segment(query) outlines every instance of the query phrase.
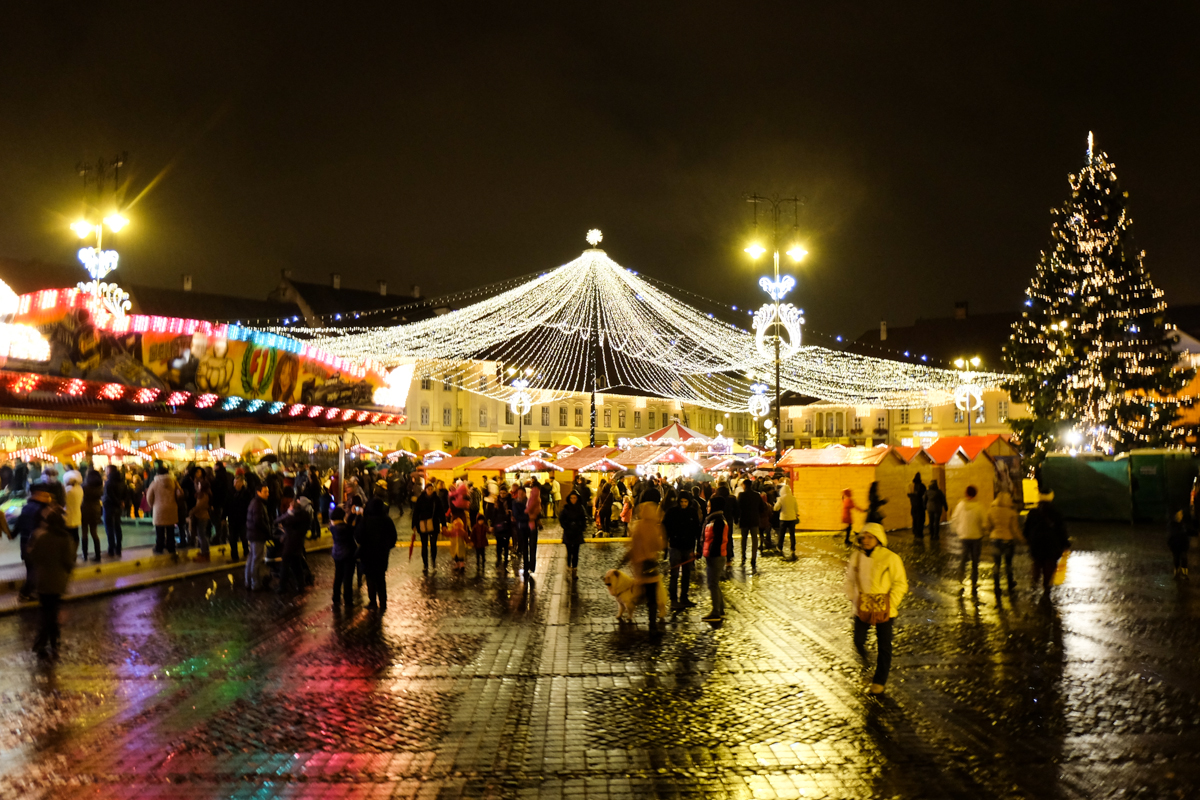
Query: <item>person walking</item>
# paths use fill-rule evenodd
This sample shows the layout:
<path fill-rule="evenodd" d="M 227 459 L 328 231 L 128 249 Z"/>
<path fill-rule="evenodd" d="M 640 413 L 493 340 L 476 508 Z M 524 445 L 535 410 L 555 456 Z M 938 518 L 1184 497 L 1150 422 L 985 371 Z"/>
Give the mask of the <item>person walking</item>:
<path fill-rule="evenodd" d="M 963 594 L 965 589 L 961 585 L 965 580 L 968 559 L 972 566 L 971 575 L 972 595 L 978 595 L 978 571 L 982 548 L 982 541 L 985 535 L 986 514 L 982 505 L 977 499 L 977 488 L 970 484 L 966 489 L 964 499 L 956 506 L 951 519 L 951 528 L 960 540 L 961 548 L 958 575 L 960 586 L 959 595 Z"/>
<path fill-rule="evenodd" d="M 29 495 L 11 529 L 10 537 L 18 537 L 21 558 L 25 565 L 26 574 L 25 579 L 18 592 L 18 599 L 22 602 L 32 602 L 35 598 L 36 585 L 34 563 L 30 556 L 32 543 L 46 513 L 55 505 L 54 496 L 50 486 L 43 481 L 36 481 L 29 485 Z M 74 561 L 74 545 L 71 552 Z"/>
<path fill-rule="evenodd" d="M 528 576 L 534 574 L 537 553 L 539 524 L 543 513 L 542 494 L 541 487 L 535 479 L 529 489 L 526 510 L 529 532 L 526 542 L 526 570 Z"/>
<path fill-rule="evenodd" d="M 782 555 L 785 539 L 790 533 L 790 542 L 791 556 L 795 558 L 796 540 L 796 529 L 798 522 L 798 503 L 788 484 L 784 482 L 780 487 L 779 496 L 773 507 L 779 514 L 780 535 L 778 549 Z"/>
<path fill-rule="evenodd" d="M 30 545 L 29 559 L 32 564 L 40 610 L 40 627 L 32 649 L 41 658 L 52 658 L 58 655 L 60 640 L 59 608 L 75 563 L 76 544 L 67 531 L 61 511 L 55 505 L 44 505 L 39 516 L 39 523 Z"/>
<path fill-rule="evenodd" d="M 125 479 L 121 471 L 115 465 L 108 465 L 102 500 L 102 507 L 109 557 L 120 557 L 122 548 L 122 533 L 121 520 L 129 492 Z"/>
<path fill-rule="evenodd" d="M 512 522 L 511 511 L 511 499 L 507 488 L 498 488 L 496 497 L 485 503 L 485 513 L 492 535 L 496 542 L 497 564 L 507 569 L 510 553 L 510 546 Z"/>
<path fill-rule="evenodd" d="M 908 496 L 910 503 L 913 536 L 918 539 L 922 539 L 924 535 L 926 512 L 926 489 L 921 475 L 918 471 L 914 476 L 913 480 L 909 487 Z"/>
<path fill-rule="evenodd" d="M 436 572 L 437 548 L 438 535 L 440 528 L 440 521 L 437 514 L 439 505 L 434 481 L 429 481 L 425 486 L 424 491 L 417 497 L 412 514 L 412 524 L 421 539 L 421 552 L 423 563 L 423 573 L 428 574 L 431 557 Z"/>
<path fill-rule="evenodd" d="M 848 487 L 842 490 L 842 514 L 841 523 L 845 525 L 844 540 L 845 545 L 849 546 L 851 543 L 851 537 L 853 525 L 853 511 L 865 512 L 866 509 L 858 506 L 853 498 L 852 490 Z"/>
<path fill-rule="evenodd" d="M 1190 546 L 1188 526 L 1185 521 L 1185 512 L 1184 508 L 1178 508 L 1172 515 L 1169 521 L 1168 538 L 1167 542 L 1173 558 L 1174 578 L 1188 578 L 1188 553 Z"/>
<path fill-rule="evenodd" d="M 471 543 L 474 549 L 476 558 L 476 577 L 482 577 L 486 561 L 486 550 L 488 543 L 489 526 L 484 514 L 480 513 L 476 517 L 471 528 Z"/>
<path fill-rule="evenodd" d="M 353 531 L 345 522 L 344 510 L 336 507 L 330 514 L 330 532 L 333 540 L 332 557 L 335 566 L 332 597 L 332 605 L 336 608 L 340 606 L 344 600 L 346 607 L 352 606 L 354 598 L 354 577 L 357 549 Z"/>
<path fill-rule="evenodd" d="M 99 531 L 102 519 L 103 478 L 98 470 L 93 469 L 88 471 L 87 477 L 83 480 L 82 493 L 82 502 L 80 510 L 81 542 L 84 546 L 84 558 L 86 562 L 86 542 L 89 536 L 93 544 L 94 562 L 101 561 Z"/>
<path fill-rule="evenodd" d="M 369 602 L 367 608 L 382 613 L 387 610 L 387 595 L 386 576 L 390 551 L 396 546 L 397 532 L 394 523 L 388 514 L 384 503 L 378 499 L 371 499 L 365 507 L 364 513 L 355 530 L 355 539 L 359 549 L 358 556 L 365 571 Z"/>
<path fill-rule="evenodd" d="M 725 618 L 725 605 L 720 583 L 733 548 L 732 526 L 724 516 L 725 498 L 720 495 L 713 495 L 709 501 L 709 513 L 704 522 L 702 531 L 701 554 L 705 559 L 707 584 L 710 596 L 711 610 L 702 620 L 709 622 L 719 622 Z"/>
<path fill-rule="evenodd" d="M 271 537 L 271 519 L 266 505 L 270 491 L 268 486 L 260 484 L 257 491 L 251 498 L 247 509 L 246 528 L 248 551 L 245 567 L 244 583 L 247 589 L 254 591 L 265 588 L 268 582 L 264 572 L 267 542 Z"/>
<path fill-rule="evenodd" d="M 194 501 L 189 517 L 189 526 L 200 548 L 200 553 L 196 556 L 195 561 L 200 562 L 206 562 L 211 560 L 210 549 L 210 534 L 212 510 L 212 495 L 207 481 L 198 472 L 195 480 Z"/>
<path fill-rule="evenodd" d="M 688 596 L 691 585 L 700 531 L 700 520 L 689 494 L 685 492 L 680 494 L 677 503 L 667 510 L 663 522 L 668 544 L 670 565 L 669 594 L 672 610 L 679 611 L 697 605 Z"/>
<path fill-rule="evenodd" d="M 82 504 L 83 500 L 82 477 L 77 470 L 68 470 L 64 477 L 65 484 L 64 495 L 64 502 L 62 508 L 63 518 L 68 534 L 73 538 L 78 548 L 80 545 L 80 529 L 82 517 Z M 82 543 L 82 559 L 87 562 L 87 543 L 85 539 Z M 99 556 L 97 547 L 97 557 Z"/>
<path fill-rule="evenodd" d="M 521 565 L 521 569 L 527 574 L 531 566 L 526 560 L 528 543 L 529 529 L 527 509 L 528 503 L 524 488 L 514 485 L 510 506 L 511 512 L 513 539 L 513 548 Z"/>
<path fill-rule="evenodd" d="M 573 578 L 577 576 L 577 572 L 580 549 L 583 543 L 588 514 L 577 491 L 571 491 L 568 495 L 559 515 L 559 520 L 563 531 L 562 540 L 567 552 L 567 570 Z"/>
<path fill-rule="evenodd" d="M 908 581 L 903 563 L 899 556 L 887 548 L 887 538 L 881 523 L 865 523 L 858 537 L 858 547 L 854 549 L 848 562 L 845 582 L 846 594 L 854 610 L 853 645 L 865 663 L 868 659 L 865 647 L 868 630 L 874 626 L 878 648 L 876 667 L 867 693 L 873 695 L 883 695 L 891 666 L 894 623 L 900 604 L 908 589 Z"/>
<path fill-rule="evenodd" d="M 658 591 L 660 580 L 659 557 L 665 546 L 662 524 L 658 506 L 657 490 L 648 489 L 643 495 L 638 507 L 637 517 L 631 527 L 627 558 L 631 565 L 634 579 L 642 588 L 642 596 L 648 612 L 648 625 L 651 632 L 657 634 L 659 630 Z M 651 494 L 656 495 L 651 499 L 647 499 Z"/>
<path fill-rule="evenodd" d="M 945 495 L 939 487 L 937 480 L 931 480 L 925 496 L 925 503 L 927 511 L 930 537 L 935 540 L 939 538 L 942 519 L 947 507 L 947 500 Z"/>
<path fill-rule="evenodd" d="M 304 544 L 310 525 L 309 515 L 311 507 L 305 498 L 293 503 L 274 520 L 274 525 L 282 531 L 280 538 L 280 556 L 281 562 L 280 579 L 277 588 L 277 593 L 283 593 L 288 586 L 294 583 L 295 592 L 303 591 L 307 581 L 308 570 L 305 561 L 305 551 Z"/>
<path fill-rule="evenodd" d="M 761 495 L 748 482 L 744 482 L 741 491 L 737 496 L 738 524 L 741 531 L 741 566 L 745 569 L 748 549 L 750 553 L 751 572 L 757 572 L 757 561 L 759 546 L 759 529 L 762 510 L 764 503 Z"/>
<path fill-rule="evenodd" d="M 249 547 L 247 539 L 247 517 L 250 503 L 253 496 L 240 470 L 233 480 L 232 488 L 226 499 L 225 513 L 228 517 L 230 556 L 230 564 L 239 560 L 239 542 L 248 559 Z"/>
<path fill-rule="evenodd" d="M 165 550 L 172 554 L 176 554 L 175 527 L 179 521 L 178 497 L 181 493 L 178 485 L 165 466 L 160 466 L 157 471 L 157 475 L 146 492 L 146 502 L 151 508 L 153 524 L 155 528 L 156 540 L 153 552 L 161 555 Z"/>
<path fill-rule="evenodd" d="M 1022 539 L 1018 513 L 1013 507 L 1011 496 L 1008 491 L 1000 491 L 995 498 L 988 512 L 986 523 L 986 530 L 993 543 L 994 566 L 993 573 L 995 594 L 998 600 L 1001 595 L 1001 569 L 1003 564 L 1006 572 L 1008 589 L 1011 597 L 1015 594 L 1016 586 L 1013 570 L 1013 560 L 1017 541 Z"/>
<path fill-rule="evenodd" d="M 1052 581 L 1059 562 L 1070 545 L 1065 523 L 1061 515 L 1053 505 L 1054 495 L 1053 491 L 1039 493 L 1039 501 L 1036 507 L 1028 513 L 1024 528 L 1024 534 L 1033 564 L 1033 587 L 1035 591 L 1040 577 L 1043 591 L 1042 601 L 1049 602 Z"/>

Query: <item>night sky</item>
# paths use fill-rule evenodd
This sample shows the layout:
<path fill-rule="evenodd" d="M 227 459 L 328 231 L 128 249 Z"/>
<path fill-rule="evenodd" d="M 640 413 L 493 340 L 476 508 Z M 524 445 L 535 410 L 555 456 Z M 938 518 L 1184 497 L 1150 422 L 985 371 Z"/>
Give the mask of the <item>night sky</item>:
<path fill-rule="evenodd" d="M 236 3 L 13 2 L 0 12 L 0 255 L 73 263 L 78 242 L 68 229 L 84 198 L 75 163 L 130 152 L 122 201 L 133 224 L 118 240 L 121 282 L 178 286 L 182 273 L 194 274 L 196 290 L 263 296 L 287 267 L 300 279 L 323 281 L 340 271 L 345 284 L 367 288 L 383 277 L 394 290 L 417 283 L 430 296 L 558 266 L 581 252 L 588 227 L 602 228 L 605 248 L 621 264 L 701 294 L 746 306 L 763 300 L 744 249 L 752 220 L 745 193 L 802 194 L 801 237 L 810 252 L 793 297 L 816 331 L 856 335 L 885 317 L 894 325 L 951 313 L 954 300 L 970 300 L 972 312 L 1015 309 L 1049 236 L 1049 209 L 1067 197 L 1066 175 L 1083 164 L 1088 130 L 1115 162 L 1131 201 L 1137 241 L 1169 303 L 1200 302 L 1196 267 L 1200 124 L 1200 14 L 1196 3 L 677 3 L 432 4 Z"/>

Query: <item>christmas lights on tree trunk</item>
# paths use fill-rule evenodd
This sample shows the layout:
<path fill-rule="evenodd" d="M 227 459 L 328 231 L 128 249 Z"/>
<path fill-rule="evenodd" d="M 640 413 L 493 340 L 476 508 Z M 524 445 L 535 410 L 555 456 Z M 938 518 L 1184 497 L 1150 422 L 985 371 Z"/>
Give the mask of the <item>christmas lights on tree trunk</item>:
<path fill-rule="evenodd" d="M 1164 446 L 1178 441 L 1181 433 L 1174 426 L 1181 405 L 1176 393 L 1192 378 L 1192 372 L 1181 368 L 1172 347 L 1178 337 L 1165 322 L 1166 303 L 1143 266 L 1144 253 L 1134 248 L 1126 194 L 1120 187 L 1114 167 L 1105 154 L 1095 151 L 1089 133 L 1087 163 L 1079 173 L 1069 176 L 1071 195 L 1053 214 L 1050 248 L 1044 251 L 1027 292 L 1023 317 L 1015 324 L 1004 354 L 1005 368 L 1014 377 L 1005 385 L 1014 399 L 1029 405 L 1030 418 L 1011 421 L 1026 453 L 1039 459 L 1050 450 L 1078 450 L 1114 453 L 1141 447 Z"/>

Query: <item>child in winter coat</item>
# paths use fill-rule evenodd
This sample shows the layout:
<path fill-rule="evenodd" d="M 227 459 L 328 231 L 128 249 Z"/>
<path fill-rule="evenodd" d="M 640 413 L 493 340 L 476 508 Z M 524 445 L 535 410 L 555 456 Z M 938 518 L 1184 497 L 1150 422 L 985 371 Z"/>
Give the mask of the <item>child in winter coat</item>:
<path fill-rule="evenodd" d="M 619 520 L 624 526 L 625 535 L 629 536 L 629 524 L 632 519 L 633 509 L 633 505 L 631 497 L 626 495 L 623 500 L 621 509 L 619 515 Z"/>
<path fill-rule="evenodd" d="M 475 550 L 477 570 L 477 577 L 482 575 L 485 562 L 485 554 L 488 541 L 489 526 L 487 521 L 481 513 L 476 519 L 471 531 L 471 540 Z"/>
<path fill-rule="evenodd" d="M 465 560 L 467 541 L 470 536 L 470 526 L 468 512 L 470 501 L 469 491 L 464 484 L 460 484 L 450 496 L 448 519 L 449 523 L 446 531 L 450 544 L 452 560 L 452 569 L 456 571 L 465 571 Z"/>

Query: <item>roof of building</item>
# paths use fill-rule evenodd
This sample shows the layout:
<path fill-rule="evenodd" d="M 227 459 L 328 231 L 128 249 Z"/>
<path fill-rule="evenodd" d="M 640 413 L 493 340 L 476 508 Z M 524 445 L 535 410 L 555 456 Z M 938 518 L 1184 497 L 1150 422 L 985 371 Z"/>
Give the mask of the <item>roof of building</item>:
<path fill-rule="evenodd" d="M 888 455 L 890 448 L 880 447 L 846 447 L 836 445 L 821 449 L 795 449 L 786 454 L 777 464 L 782 468 L 792 468 L 822 466 L 878 466 Z"/>
<path fill-rule="evenodd" d="M 955 454 L 961 452 L 966 461 L 974 461 L 980 453 L 984 452 L 999 442 L 1003 442 L 1003 446 L 1015 455 L 1018 451 L 1009 444 L 1009 437 L 1001 434 L 979 436 L 941 437 L 923 449 L 938 464 L 946 464 L 953 458 Z"/>
<path fill-rule="evenodd" d="M 560 468 L 572 470 L 579 470 L 608 457 L 617 452 L 619 448 L 604 446 L 581 449 L 569 455 L 560 458 L 555 462 Z"/>
<path fill-rule="evenodd" d="M 482 456 L 466 456 L 462 457 L 449 457 L 438 460 L 425 465 L 425 469 L 430 470 L 450 470 L 461 469 L 465 467 L 474 465 L 477 462 L 481 462 L 485 460 Z"/>
<path fill-rule="evenodd" d="M 471 471 L 502 472 L 550 472 L 560 470 L 561 466 L 535 456 L 517 455 L 519 456 L 494 456 L 471 466 Z"/>
<path fill-rule="evenodd" d="M 627 467 L 632 467 L 656 463 L 675 448 L 671 445 L 648 445 L 644 446 L 633 447 L 613 457 L 615 461 Z"/>
<path fill-rule="evenodd" d="M 248 322 L 257 318 L 272 319 L 298 314 L 298 309 L 294 304 L 244 297 L 136 284 L 124 286 L 130 294 L 133 313 L 189 319 L 228 322 Z"/>
<path fill-rule="evenodd" d="M 927 319 L 918 319 L 910 326 L 887 326 L 887 338 L 881 341 L 881 330 L 877 328 L 865 332 L 845 349 L 866 355 L 903 360 L 945 367 L 958 358 L 980 356 L 983 370 L 1002 370 L 1002 348 L 1009 338 L 1012 326 L 1021 316 L 1017 311 L 969 315 L 961 319 L 950 317 Z"/>
<path fill-rule="evenodd" d="M 648 441 L 674 441 L 681 442 L 694 440 L 709 441 L 709 437 L 676 422 L 642 437 Z"/>

